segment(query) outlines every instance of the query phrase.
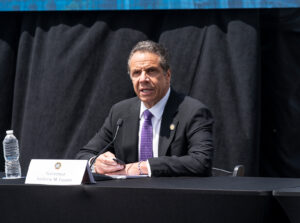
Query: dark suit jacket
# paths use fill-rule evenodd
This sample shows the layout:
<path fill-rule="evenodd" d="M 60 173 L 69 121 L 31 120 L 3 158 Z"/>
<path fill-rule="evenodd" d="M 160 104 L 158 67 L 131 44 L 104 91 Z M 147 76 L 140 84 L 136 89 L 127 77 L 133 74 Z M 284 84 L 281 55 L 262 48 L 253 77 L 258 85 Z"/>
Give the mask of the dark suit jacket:
<path fill-rule="evenodd" d="M 149 163 L 151 168 L 152 176 L 178 176 L 187 175 L 210 176 L 211 170 L 213 153 L 212 136 L 212 128 L 213 120 L 210 111 L 199 101 L 190 97 L 178 94 L 172 89 L 170 95 L 164 110 L 161 122 L 158 153 L 159 157 L 149 159 Z M 108 150 L 115 154 L 119 158 L 127 163 L 138 162 L 138 138 L 139 124 L 140 100 L 136 97 L 119 102 L 113 106 L 101 129 L 77 155 L 78 159 L 89 159 L 103 149 L 112 140 L 116 130 L 116 124 L 119 119 L 123 119 L 123 123 L 113 144 Z M 172 124 L 175 128 L 170 127 Z"/>

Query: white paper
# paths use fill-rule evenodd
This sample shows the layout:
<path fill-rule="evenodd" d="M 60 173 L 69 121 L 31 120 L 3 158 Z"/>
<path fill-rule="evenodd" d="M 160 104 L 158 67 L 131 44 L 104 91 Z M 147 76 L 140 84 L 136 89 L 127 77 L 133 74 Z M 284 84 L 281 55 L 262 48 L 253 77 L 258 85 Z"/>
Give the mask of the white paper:
<path fill-rule="evenodd" d="M 144 178 L 149 176 L 147 175 L 107 175 L 113 178 L 114 179 L 124 179 L 139 178 Z"/>

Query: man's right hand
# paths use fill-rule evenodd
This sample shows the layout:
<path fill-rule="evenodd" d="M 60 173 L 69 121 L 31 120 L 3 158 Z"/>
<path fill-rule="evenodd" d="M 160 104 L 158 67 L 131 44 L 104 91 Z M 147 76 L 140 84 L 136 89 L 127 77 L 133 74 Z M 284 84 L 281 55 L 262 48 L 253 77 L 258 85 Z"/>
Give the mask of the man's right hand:
<path fill-rule="evenodd" d="M 116 158 L 114 154 L 108 151 L 100 155 L 96 160 L 94 164 L 95 169 L 96 173 L 103 174 L 107 174 L 122 170 L 123 169 L 125 168 L 125 165 L 121 165 L 119 164 L 115 161 L 112 159 Z"/>

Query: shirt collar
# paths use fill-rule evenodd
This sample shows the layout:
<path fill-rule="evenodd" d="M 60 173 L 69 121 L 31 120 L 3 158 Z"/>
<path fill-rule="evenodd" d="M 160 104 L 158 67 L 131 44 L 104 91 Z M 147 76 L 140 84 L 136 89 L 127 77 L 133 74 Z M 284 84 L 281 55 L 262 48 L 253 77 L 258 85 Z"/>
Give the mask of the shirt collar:
<path fill-rule="evenodd" d="M 165 96 L 157 103 L 152 107 L 149 109 L 145 106 L 143 102 L 141 102 L 140 117 L 141 118 L 142 118 L 143 112 L 148 109 L 153 115 L 155 118 L 160 119 L 162 116 L 164 109 L 169 97 L 170 93 L 170 88 L 169 88 Z"/>

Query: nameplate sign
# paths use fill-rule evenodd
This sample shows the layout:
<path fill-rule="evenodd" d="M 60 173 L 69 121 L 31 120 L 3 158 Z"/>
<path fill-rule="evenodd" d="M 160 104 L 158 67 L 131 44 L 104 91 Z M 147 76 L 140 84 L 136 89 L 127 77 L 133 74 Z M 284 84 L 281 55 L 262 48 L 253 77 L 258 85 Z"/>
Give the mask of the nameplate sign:
<path fill-rule="evenodd" d="M 25 184 L 34 184 L 57 185 L 79 185 L 83 183 L 95 183 L 94 179 L 90 170 L 87 160 L 65 160 L 43 159 L 32 159 L 29 166 L 25 182 Z"/>

